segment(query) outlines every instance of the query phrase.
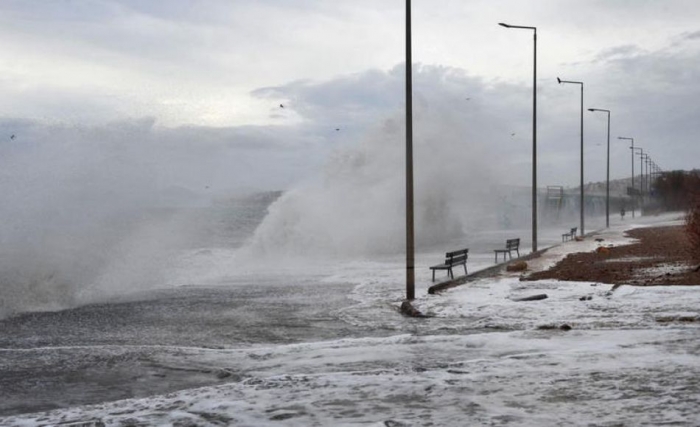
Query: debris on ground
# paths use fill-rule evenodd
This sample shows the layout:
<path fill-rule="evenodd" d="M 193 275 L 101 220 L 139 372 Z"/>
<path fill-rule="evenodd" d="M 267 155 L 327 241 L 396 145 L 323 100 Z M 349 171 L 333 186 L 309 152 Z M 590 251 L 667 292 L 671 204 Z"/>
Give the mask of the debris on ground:
<path fill-rule="evenodd" d="M 510 264 L 506 266 L 506 270 L 509 272 L 519 272 L 527 270 L 528 266 L 528 264 L 524 261 L 517 261 L 517 262 Z"/>
<path fill-rule="evenodd" d="M 548 298 L 547 294 L 538 294 L 530 296 L 521 298 L 514 299 L 513 301 L 521 302 L 522 301 L 533 301 L 546 299 Z"/>

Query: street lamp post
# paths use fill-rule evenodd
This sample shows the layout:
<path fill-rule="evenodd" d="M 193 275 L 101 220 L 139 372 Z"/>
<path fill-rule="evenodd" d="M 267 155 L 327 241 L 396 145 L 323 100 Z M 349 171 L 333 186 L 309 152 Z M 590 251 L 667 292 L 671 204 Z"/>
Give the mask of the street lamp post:
<path fill-rule="evenodd" d="M 412 122 L 412 77 L 411 20 L 411 0 L 406 0 L 406 21 L 405 50 L 406 60 L 405 64 L 406 72 L 406 169 L 406 296 L 407 300 L 413 300 L 415 297 L 415 275 L 414 222 L 413 173 L 413 154 L 412 141 L 413 137 Z"/>
<path fill-rule="evenodd" d="M 644 158 L 644 164 L 643 162 L 645 173 L 645 179 L 644 181 L 646 194 L 649 195 L 649 170 L 648 166 L 649 162 L 649 156 L 647 153 Z"/>
<path fill-rule="evenodd" d="M 582 237 L 585 233 L 584 224 L 584 154 L 583 143 L 584 139 L 583 134 L 584 130 L 583 121 L 583 113 L 584 109 L 583 104 L 583 92 L 584 86 L 583 82 L 562 80 L 557 77 L 558 84 L 576 84 L 580 85 L 581 93 L 580 134 L 580 233 Z"/>
<path fill-rule="evenodd" d="M 642 195 L 647 190 L 646 185 L 646 175 L 644 165 L 645 165 L 645 161 L 648 156 L 648 154 L 643 152 L 640 155 L 640 168 L 642 172 Z"/>
<path fill-rule="evenodd" d="M 646 184 L 647 194 L 650 198 L 651 194 L 651 176 L 650 174 L 651 170 L 650 166 L 652 161 L 650 157 L 647 155 L 645 160 L 646 168 L 646 172 L 647 179 Z"/>
<path fill-rule="evenodd" d="M 589 111 L 594 112 L 603 112 L 607 113 L 607 146 L 606 187 L 606 228 L 609 228 L 609 222 L 610 200 L 610 163 L 610 110 L 603 109 L 589 108 Z"/>
<path fill-rule="evenodd" d="M 632 179 L 631 183 L 632 193 L 631 195 L 632 199 L 632 216 L 634 219 L 635 213 L 635 205 L 634 200 L 635 202 L 634 193 L 635 190 L 634 185 L 634 149 L 635 151 L 634 142 L 634 138 L 628 137 L 624 137 L 618 136 L 618 140 L 631 140 L 631 161 Z"/>
<path fill-rule="evenodd" d="M 640 195 L 642 203 L 644 202 L 645 182 L 644 170 L 643 159 L 644 153 L 643 149 L 638 150 L 638 154 L 640 158 Z M 641 205 L 640 208 L 641 210 Z"/>
<path fill-rule="evenodd" d="M 511 29 L 520 29 L 533 30 L 533 40 L 534 44 L 533 57 L 533 127 L 532 125 L 533 140 L 532 151 L 533 149 L 532 172 L 532 251 L 537 252 L 537 27 L 511 25 L 503 23 L 499 23 L 500 26 Z"/>
<path fill-rule="evenodd" d="M 652 182 L 652 186 L 658 178 L 658 173 L 659 169 L 657 164 L 654 162 L 652 162 L 652 176 L 651 174 Z"/>
<path fill-rule="evenodd" d="M 640 157 L 640 196 L 643 195 L 644 186 L 643 185 L 643 170 L 642 157 L 644 153 L 643 149 L 641 147 L 637 147 L 634 151 L 639 150 L 638 154 Z"/>

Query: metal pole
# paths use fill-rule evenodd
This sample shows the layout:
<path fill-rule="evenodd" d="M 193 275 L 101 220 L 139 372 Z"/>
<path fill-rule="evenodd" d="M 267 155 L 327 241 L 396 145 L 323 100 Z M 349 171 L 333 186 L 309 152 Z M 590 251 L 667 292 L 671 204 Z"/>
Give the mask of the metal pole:
<path fill-rule="evenodd" d="M 412 48 L 411 43 L 411 0 L 406 0 L 406 83 L 406 296 L 407 300 L 413 300 L 415 296 L 414 239 L 413 184 L 413 156 L 412 141 L 413 137 L 412 122 L 412 57 L 411 52 Z"/>
<path fill-rule="evenodd" d="M 631 138 L 632 141 L 631 152 L 632 176 L 632 183 L 631 181 L 632 192 L 631 196 L 632 200 L 632 216 L 634 219 L 635 215 L 635 200 L 634 189 L 635 191 L 634 182 L 634 140 L 635 139 Z"/>
<path fill-rule="evenodd" d="M 584 188 L 584 137 L 583 114 L 584 83 L 579 81 L 570 81 L 557 78 L 558 84 L 578 84 L 581 88 L 581 103 L 580 146 L 580 228 L 580 234 L 582 237 L 585 233 L 584 213 L 585 209 Z"/>
<path fill-rule="evenodd" d="M 537 27 L 511 25 L 503 23 L 499 23 L 500 26 L 507 28 L 534 30 L 533 37 L 534 46 L 533 51 L 533 138 L 533 151 L 532 174 L 532 252 L 537 251 L 537 164 L 537 82 Z"/>
<path fill-rule="evenodd" d="M 647 155 L 645 159 L 646 171 L 646 185 L 647 195 L 650 196 L 651 185 L 650 168 L 650 162 L 651 160 L 649 156 Z"/>
<path fill-rule="evenodd" d="M 642 198 L 642 202 L 643 204 L 644 184 L 644 177 L 643 162 L 643 158 L 644 154 L 642 149 L 640 152 L 640 197 Z"/>
<path fill-rule="evenodd" d="M 610 115 L 610 111 L 608 111 L 607 136 L 607 153 L 606 189 L 606 228 L 609 228 L 610 201 Z"/>
<path fill-rule="evenodd" d="M 603 109 L 589 108 L 589 111 L 594 112 L 603 112 L 607 113 L 607 146 L 606 169 L 606 228 L 609 228 L 610 197 L 610 144 L 610 118 L 611 114 L 610 110 Z"/>
<path fill-rule="evenodd" d="M 635 213 L 636 200 L 634 192 L 635 191 L 634 180 L 634 159 L 635 151 L 634 142 L 634 138 L 617 136 L 619 140 L 630 140 L 631 142 L 630 151 L 631 149 L 631 165 L 632 175 L 631 186 L 632 192 L 631 196 L 632 204 L 632 216 L 634 219 Z"/>
<path fill-rule="evenodd" d="M 537 31 L 535 27 L 533 40 L 534 44 L 533 67 L 533 149 L 532 172 L 533 179 L 532 186 L 532 251 L 536 252 L 538 247 L 537 236 L 537 83 Z"/>
<path fill-rule="evenodd" d="M 640 147 L 633 147 L 633 155 L 637 150 L 639 151 L 640 159 L 640 190 L 639 194 L 640 208 L 640 217 L 641 215 L 642 208 L 643 202 L 643 192 L 642 194 L 643 186 L 643 171 L 641 161 L 643 154 L 643 149 Z"/>
<path fill-rule="evenodd" d="M 584 223 L 584 212 L 585 208 L 584 191 L 584 148 L 583 144 L 584 140 L 583 135 L 583 83 L 581 83 L 581 115 L 580 138 L 581 138 L 580 145 L 580 206 L 580 235 L 584 236 L 585 232 Z"/>

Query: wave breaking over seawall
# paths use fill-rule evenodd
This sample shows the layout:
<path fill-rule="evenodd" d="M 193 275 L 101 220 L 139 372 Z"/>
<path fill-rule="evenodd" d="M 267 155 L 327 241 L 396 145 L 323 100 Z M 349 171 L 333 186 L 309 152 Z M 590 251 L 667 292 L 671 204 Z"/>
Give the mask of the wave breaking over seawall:
<path fill-rule="evenodd" d="M 256 231 L 247 250 L 258 255 L 287 254 L 297 256 L 369 256 L 377 254 L 392 254 L 403 250 L 405 243 L 405 169 L 403 120 L 389 119 L 354 146 L 336 150 L 318 178 L 286 193 L 270 207 L 269 214 Z M 492 214 L 507 196 L 485 160 L 491 148 L 483 144 L 471 144 L 468 129 L 440 110 L 424 109 L 419 114 L 419 130 L 415 139 L 415 225 L 417 246 L 424 248 L 461 238 L 466 231 L 483 227 L 500 228 L 499 219 Z"/>

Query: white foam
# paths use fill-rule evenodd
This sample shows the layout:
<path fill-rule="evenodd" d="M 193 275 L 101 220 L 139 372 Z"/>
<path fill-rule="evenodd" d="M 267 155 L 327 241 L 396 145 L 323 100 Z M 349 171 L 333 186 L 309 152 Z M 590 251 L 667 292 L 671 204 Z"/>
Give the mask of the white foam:
<path fill-rule="evenodd" d="M 186 390 L 165 395 L 2 418 L 0 425 L 30 426 L 71 421 L 98 419 L 109 425 L 131 424 L 172 425 L 188 422 L 203 425 L 364 425 L 476 425 L 507 424 L 520 426 L 641 424 L 694 424 L 697 420 L 697 402 L 700 398 L 700 351 L 698 322 L 682 320 L 700 317 L 700 287 L 620 287 L 612 293 L 610 284 L 553 281 L 521 282 L 515 277 L 485 279 L 452 289 L 437 297 L 424 292 L 431 283 L 426 261 L 418 271 L 418 308 L 437 316 L 429 319 L 407 319 L 394 310 L 402 298 L 404 269 L 399 258 L 341 264 L 327 280 L 357 283 L 353 296 L 358 304 L 343 312 L 347 320 L 397 332 L 389 337 L 347 339 L 227 350 L 180 348 L 160 354 L 163 365 L 206 367 L 235 372 L 241 380 L 224 385 Z M 557 248 L 557 257 L 595 243 L 573 242 Z M 623 244 L 622 229 L 610 232 L 603 243 Z M 548 299 L 523 302 L 515 299 L 543 292 Z M 563 323 L 573 327 L 568 333 L 558 328 Z"/>

